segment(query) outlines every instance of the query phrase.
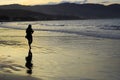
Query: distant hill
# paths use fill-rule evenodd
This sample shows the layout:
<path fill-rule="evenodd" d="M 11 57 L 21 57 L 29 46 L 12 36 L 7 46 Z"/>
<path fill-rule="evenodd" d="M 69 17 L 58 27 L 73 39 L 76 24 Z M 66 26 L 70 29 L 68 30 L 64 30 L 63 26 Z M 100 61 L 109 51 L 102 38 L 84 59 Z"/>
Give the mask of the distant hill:
<path fill-rule="evenodd" d="M 65 20 L 75 19 L 79 19 L 79 18 L 75 16 L 71 16 L 57 15 L 50 15 L 38 12 L 34 12 L 29 10 L 19 9 L 0 9 L 0 21 L 30 21 L 45 20 L 60 20 L 67 19 Z"/>
<path fill-rule="evenodd" d="M 41 13 L 24 10 L 16 9 L 0 9 L 0 20 L 3 21 L 20 21 L 33 20 L 43 20 L 47 17 L 45 16 L 49 16 Z"/>
<path fill-rule="evenodd" d="M 62 4 L 50 5 L 41 5 L 29 6 L 25 6 L 17 4 L 7 5 L 0 6 L 0 16 L 3 16 L 3 13 L 5 17 L 6 15 L 10 17 L 10 16 L 15 17 L 13 16 L 18 17 L 31 17 L 31 21 L 33 17 L 34 18 L 36 19 L 34 20 L 51 20 L 55 19 L 59 20 L 64 19 L 96 19 L 103 18 L 101 19 L 106 18 L 120 18 L 120 4 L 114 4 L 106 6 L 105 5 L 95 4 L 83 4 L 67 3 L 60 3 Z"/>

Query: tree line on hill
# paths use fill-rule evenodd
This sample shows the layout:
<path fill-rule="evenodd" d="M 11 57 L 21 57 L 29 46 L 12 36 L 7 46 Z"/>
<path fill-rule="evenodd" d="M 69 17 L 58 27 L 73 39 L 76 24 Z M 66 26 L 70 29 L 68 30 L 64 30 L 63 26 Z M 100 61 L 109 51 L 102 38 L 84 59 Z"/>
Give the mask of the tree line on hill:
<path fill-rule="evenodd" d="M 120 4 L 103 5 L 99 4 L 83 4 L 67 3 L 60 3 L 62 4 L 50 5 L 39 5 L 31 6 L 27 6 L 16 4 L 6 5 L 0 6 L 0 21 L 28 21 L 45 20 L 66 20 L 83 19 L 98 19 L 115 18 L 120 18 Z"/>

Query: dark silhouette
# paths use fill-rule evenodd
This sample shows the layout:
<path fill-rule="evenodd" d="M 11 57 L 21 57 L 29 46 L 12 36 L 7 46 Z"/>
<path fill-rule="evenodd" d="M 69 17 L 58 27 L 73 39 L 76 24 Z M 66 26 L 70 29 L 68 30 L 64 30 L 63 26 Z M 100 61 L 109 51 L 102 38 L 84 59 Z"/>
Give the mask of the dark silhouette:
<path fill-rule="evenodd" d="M 31 46 L 33 39 L 32 35 L 34 31 L 33 32 L 32 26 L 33 25 L 29 24 L 27 29 L 26 30 L 26 34 L 25 38 L 27 38 L 29 47 L 30 50 L 31 48 Z"/>
<path fill-rule="evenodd" d="M 30 48 L 28 54 L 29 55 L 25 58 L 26 60 L 26 64 L 24 65 L 28 68 L 27 72 L 28 74 L 32 74 L 32 66 L 33 68 L 32 59 L 32 53 Z"/>
<path fill-rule="evenodd" d="M 113 18 L 120 18 L 120 4 L 113 4 L 109 5 L 95 4 L 89 3 L 83 4 L 67 3 L 60 3 L 62 4 L 50 5 L 40 5 L 28 6 L 18 5 L 20 4 L 4 5 L 0 6 L 0 20 L 3 21 L 11 20 L 14 21 L 27 21 L 32 20 L 30 21 L 39 20 L 52 20 L 56 19 L 54 20 L 70 19 L 96 19 Z"/>

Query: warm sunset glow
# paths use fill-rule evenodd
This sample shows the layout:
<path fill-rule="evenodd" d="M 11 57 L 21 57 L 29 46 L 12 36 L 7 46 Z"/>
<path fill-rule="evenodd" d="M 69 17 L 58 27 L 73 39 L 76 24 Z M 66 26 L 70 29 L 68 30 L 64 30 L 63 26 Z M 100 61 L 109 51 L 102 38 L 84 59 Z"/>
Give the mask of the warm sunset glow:
<path fill-rule="evenodd" d="M 0 0 L 0 5 L 11 4 L 17 4 L 30 5 L 36 5 L 43 4 L 54 3 L 67 2 L 76 2 L 81 3 L 79 2 L 90 3 L 98 3 L 102 4 L 100 3 L 105 4 L 109 4 L 116 3 L 120 3 L 120 0 Z"/>
<path fill-rule="evenodd" d="M 25 1 L 21 2 L 22 3 L 20 4 L 29 5 L 42 4 L 46 4 L 52 2 L 56 2 L 57 3 L 61 1 L 59 0 L 53 0 L 55 1 L 51 0 L 23 0 Z"/>

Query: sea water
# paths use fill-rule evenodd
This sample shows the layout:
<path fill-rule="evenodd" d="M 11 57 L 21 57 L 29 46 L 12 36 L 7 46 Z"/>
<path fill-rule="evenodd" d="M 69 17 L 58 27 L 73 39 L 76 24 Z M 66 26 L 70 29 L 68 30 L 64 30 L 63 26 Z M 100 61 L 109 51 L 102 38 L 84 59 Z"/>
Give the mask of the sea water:
<path fill-rule="evenodd" d="M 32 24 L 35 31 L 46 31 L 53 32 L 64 33 L 78 35 L 82 35 L 95 37 L 108 38 L 112 38 L 119 39 L 120 37 L 119 32 L 120 34 L 120 19 L 108 19 L 102 20 L 103 19 L 99 20 L 77 20 L 61 21 L 42 21 L 26 22 L 8 22 L 7 24 L 7 21 L 4 25 L 2 22 L 1 27 L 7 28 L 18 29 L 24 29 L 22 30 L 26 29 L 26 28 L 28 24 Z M 5 26 L 2 26 L 3 25 Z"/>
<path fill-rule="evenodd" d="M 98 20 L 77 20 L 49 21 L 39 21 L 19 22 L 4 22 L 0 24 L 0 27 L 3 28 L 25 31 L 25 30 L 28 26 L 28 24 L 31 24 L 33 29 L 34 29 L 33 40 L 32 46 L 33 62 L 32 76 L 45 80 L 119 80 L 120 78 L 120 68 L 119 70 L 120 64 L 120 19 L 100 19 Z M 17 34 L 17 32 L 13 32 L 17 35 L 16 38 L 21 34 Z M 20 60 L 24 63 L 25 63 L 25 60 Z M 20 36 L 24 38 L 24 35 Z M 23 52 L 24 50 L 26 48 L 23 48 Z M 21 57 L 23 56 L 18 56 Z"/>

